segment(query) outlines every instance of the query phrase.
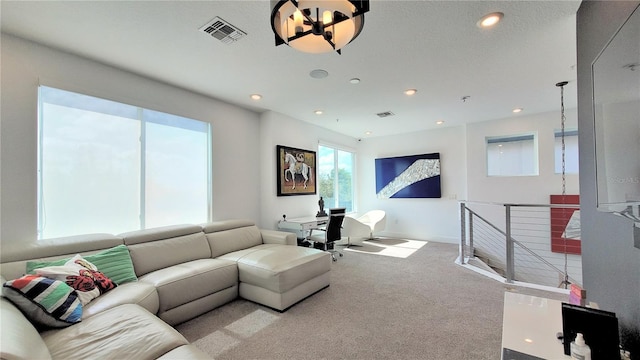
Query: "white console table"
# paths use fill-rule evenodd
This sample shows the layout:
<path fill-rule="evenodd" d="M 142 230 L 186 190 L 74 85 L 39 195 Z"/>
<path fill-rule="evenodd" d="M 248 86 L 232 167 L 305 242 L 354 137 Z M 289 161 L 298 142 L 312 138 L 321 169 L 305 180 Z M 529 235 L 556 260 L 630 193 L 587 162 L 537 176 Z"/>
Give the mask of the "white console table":
<path fill-rule="evenodd" d="M 571 359 L 570 356 L 564 354 L 564 349 L 561 341 L 557 339 L 557 333 L 563 331 L 562 324 L 562 310 L 561 301 L 533 296 L 509 292 L 505 292 L 504 301 L 502 338 L 502 348 L 510 349 L 520 353 L 544 359 L 552 359 L 556 360 Z M 513 359 L 526 359 L 534 357 L 518 357 L 514 356 Z"/>

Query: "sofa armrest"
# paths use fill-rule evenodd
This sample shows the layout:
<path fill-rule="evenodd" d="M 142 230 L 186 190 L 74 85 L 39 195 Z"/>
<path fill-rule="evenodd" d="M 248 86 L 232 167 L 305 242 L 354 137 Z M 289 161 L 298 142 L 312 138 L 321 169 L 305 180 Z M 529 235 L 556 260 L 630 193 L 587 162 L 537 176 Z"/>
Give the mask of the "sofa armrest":
<path fill-rule="evenodd" d="M 262 238 L 264 244 L 273 244 L 290 245 L 297 246 L 297 239 L 295 233 L 281 231 L 269 230 L 262 229 L 260 230 Z"/>
<path fill-rule="evenodd" d="M 8 300 L 3 297 L 0 300 L 0 317 L 2 320 L 2 326 L 0 329 L 0 337 L 2 341 L 0 344 L 0 358 L 5 359 L 52 359 L 49 350 L 36 329 L 23 314 L 23 313 Z"/>

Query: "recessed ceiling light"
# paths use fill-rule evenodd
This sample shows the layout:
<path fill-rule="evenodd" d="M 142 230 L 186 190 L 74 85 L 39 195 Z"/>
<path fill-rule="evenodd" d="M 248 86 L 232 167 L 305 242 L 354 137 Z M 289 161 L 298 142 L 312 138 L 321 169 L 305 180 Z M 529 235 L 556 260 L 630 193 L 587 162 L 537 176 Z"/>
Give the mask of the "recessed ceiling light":
<path fill-rule="evenodd" d="M 523 108 L 516 108 L 511 111 L 514 113 L 519 113 L 523 111 Z"/>
<path fill-rule="evenodd" d="M 260 100 L 262 97 L 262 95 L 258 94 L 251 94 L 250 97 L 252 100 Z"/>
<path fill-rule="evenodd" d="M 477 26 L 481 28 L 488 28 L 493 26 L 497 24 L 503 18 L 504 14 L 500 12 L 495 12 L 486 15 L 480 19 L 477 23 Z"/>
<path fill-rule="evenodd" d="M 322 69 L 314 69 L 316 70 L 312 70 L 309 75 L 313 78 L 318 79 L 326 78 L 329 75 L 327 71 Z"/>
<path fill-rule="evenodd" d="M 408 89 L 404 91 L 405 95 L 411 96 L 417 93 L 417 90 L 415 89 Z"/>
<path fill-rule="evenodd" d="M 376 115 L 381 118 L 392 116 L 396 115 L 393 112 L 389 111 L 384 111 L 386 112 L 377 113 Z"/>
<path fill-rule="evenodd" d="M 356 84 L 360 83 L 361 80 L 358 78 L 353 78 L 348 81 L 352 84 Z"/>
<path fill-rule="evenodd" d="M 367 131 L 366 130 L 365 135 L 371 135 L 372 133 L 372 131 Z"/>
<path fill-rule="evenodd" d="M 314 114 L 318 115 L 322 115 L 323 113 L 323 111 L 321 110 L 316 110 L 315 109 Z"/>
<path fill-rule="evenodd" d="M 436 122 L 437 125 L 441 125 L 445 122 L 443 120 L 439 120 L 437 121 Z"/>

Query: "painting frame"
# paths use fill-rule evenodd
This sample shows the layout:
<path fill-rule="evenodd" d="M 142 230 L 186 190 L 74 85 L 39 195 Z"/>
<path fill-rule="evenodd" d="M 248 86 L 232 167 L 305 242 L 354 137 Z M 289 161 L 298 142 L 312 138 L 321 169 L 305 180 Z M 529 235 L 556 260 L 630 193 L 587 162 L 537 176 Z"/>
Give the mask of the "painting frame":
<path fill-rule="evenodd" d="M 315 151 L 302 149 L 283 145 L 276 145 L 276 154 L 277 172 L 276 177 L 277 181 L 277 196 L 317 195 L 316 173 L 317 167 L 317 159 Z"/>

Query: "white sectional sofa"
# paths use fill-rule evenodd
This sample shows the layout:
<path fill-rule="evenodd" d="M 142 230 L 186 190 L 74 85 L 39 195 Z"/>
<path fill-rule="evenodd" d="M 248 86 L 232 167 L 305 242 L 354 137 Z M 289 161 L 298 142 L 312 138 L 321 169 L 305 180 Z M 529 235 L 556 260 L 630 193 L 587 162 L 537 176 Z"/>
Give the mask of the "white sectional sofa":
<path fill-rule="evenodd" d="M 94 234 L 45 240 L 15 248 L 2 248 L 0 268 L 3 282 L 23 276 L 27 271 L 60 259 L 66 259 L 78 254 L 104 263 L 105 273 L 120 281 L 117 286 L 82 306 L 81 321 L 62 328 L 41 328 L 4 296 L 0 301 L 1 334 L 0 359 L 132 358 L 139 359 L 203 359 L 208 357 L 192 345 L 171 326 L 185 321 L 230 302 L 239 297 L 282 311 L 329 285 L 331 261 L 329 254 L 319 250 L 296 246 L 295 234 L 261 229 L 249 220 L 228 220 L 199 225 L 181 225 L 136 231 L 118 235 Z M 114 253 L 118 253 L 117 261 L 109 261 Z M 12 289 L 3 288 L 3 294 Z"/>

